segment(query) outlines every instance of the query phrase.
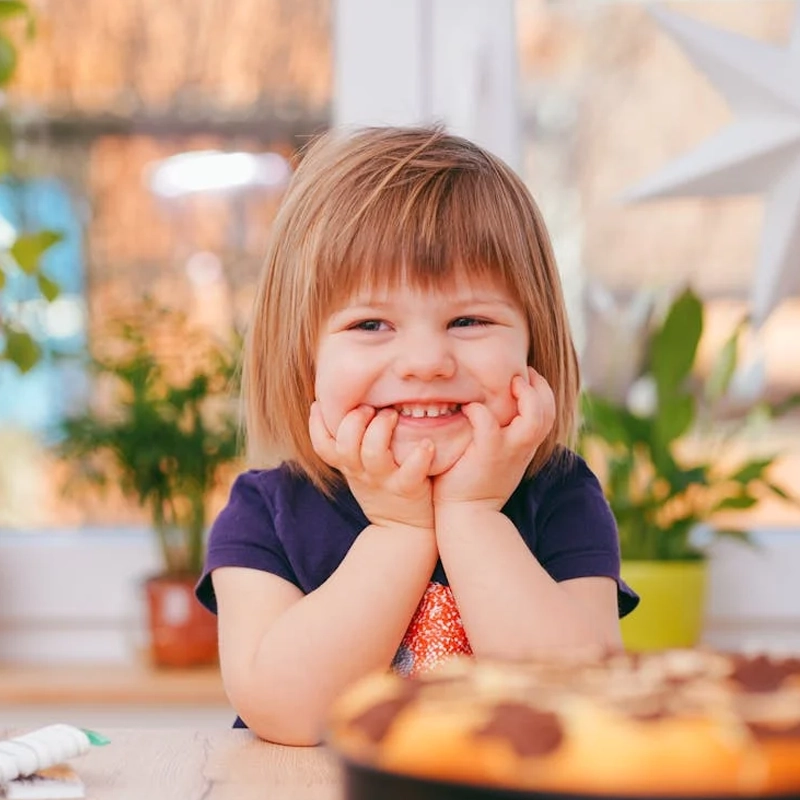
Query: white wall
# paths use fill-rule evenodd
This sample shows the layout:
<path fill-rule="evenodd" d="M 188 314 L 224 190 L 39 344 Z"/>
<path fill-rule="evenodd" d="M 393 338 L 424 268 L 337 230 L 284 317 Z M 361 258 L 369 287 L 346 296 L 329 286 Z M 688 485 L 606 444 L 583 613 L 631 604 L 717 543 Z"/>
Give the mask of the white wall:
<path fill-rule="evenodd" d="M 154 538 L 147 530 L 90 529 L 18 533 L 0 530 L 0 661 L 43 663 L 52 660 L 67 662 L 108 662 L 123 663 L 131 660 L 147 645 L 142 580 L 158 570 L 160 564 Z"/>
<path fill-rule="evenodd" d="M 766 528 L 755 531 L 753 547 L 731 540 L 719 540 L 713 547 L 710 562 L 710 586 L 706 616 L 705 639 L 708 644 L 724 648 L 773 651 L 777 653 L 800 653 L 800 530 L 793 528 Z"/>

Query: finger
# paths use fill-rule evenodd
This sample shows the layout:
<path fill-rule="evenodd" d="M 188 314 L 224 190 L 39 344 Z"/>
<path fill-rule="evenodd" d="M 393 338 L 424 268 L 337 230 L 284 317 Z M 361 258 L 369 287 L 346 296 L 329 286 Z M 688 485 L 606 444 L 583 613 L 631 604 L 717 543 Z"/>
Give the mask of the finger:
<path fill-rule="evenodd" d="M 529 370 L 532 374 L 531 381 L 531 385 L 535 392 L 539 400 L 539 407 L 542 413 L 542 424 L 545 434 L 550 431 L 555 421 L 556 413 L 556 406 L 554 392 L 545 378 L 530 367 Z"/>
<path fill-rule="evenodd" d="M 481 448 L 492 445 L 498 438 L 500 434 L 500 428 L 497 420 L 487 406 L 481 403 L 470 403 L 462 406 L 462 413 L 464 413 L 473 429 L 473 440 L 476 446 Z"/>
<path fill-rule="evenodd" d="M 372 406 L 362 405 L 346 414 L 342 420 L 336 432 L 336 451 L 342 468 L 355 472 L 362 470 L 361 455 L 361 443 L 367 427 L 375 415 L 375 410 Z"/>
<path fill-rule="evenodd" d="M 328 430 L 323 419 L 319 404 L 315 401 L 312 405 L 309 414 L 309 434 L 313 449 L 322 460 L 330 466 L 338 467 L 338 458 L 335 439 Z"/>
<path fill-rule="evenodd" d="M 544 439 L 552 428 L 555 418 L 555 403 L 552 391 L 544 378 L 535 373 L 531 384 L 521 377 L 517 377 L 512 383 L 512 393 L 517 400 L 518 413 L 506 428 L 506 440 L 513 447 L 523 447 L 538 446 Z"/>
<path fill-rule="evenodd" d="M 385 408 L 379 411 L 371 421 L 364 432 L 361 444 L 361 462 L 367 471 L 376 474 L 385 474 L 394 470 L 397 466 L 390 449 L 391 439 L 397 423 L 398 415 L 397 410 Z"/>
<path fill-rule="evenodd" d="M 398 490 L 407 492 L 417 488 L 423 481 L 427 480 L 435 455 L 435 445 L 430 439 L 425 439 L 419 442 L 399 467 L 395 476 L 395 480 Z"/>

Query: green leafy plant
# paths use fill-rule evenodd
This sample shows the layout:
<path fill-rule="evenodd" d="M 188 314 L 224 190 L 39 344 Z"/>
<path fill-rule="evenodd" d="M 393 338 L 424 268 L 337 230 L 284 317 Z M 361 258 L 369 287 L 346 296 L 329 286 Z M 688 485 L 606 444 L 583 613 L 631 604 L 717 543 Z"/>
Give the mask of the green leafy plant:
<path fill-rule="evenodd" d="M 159 543 L 165 573 L 172 575 L 197 575 L 202 567 L 209 495 L 222 478 L 225 467 L 234 463 L 239 455 L 239 426 L 232 399 L 238 347 L 221 347 L 191 329 L 184 316 L 147 304 L 133 319 L 113 323 L 110 338 L 103 340 L 107 354 L 93 358 L 92 367 L 97 380 L 111 382 L 114 400 L 105 411 L 96 408 L 65 420 L 59 454 L 70 462 L 73 472 L 66 490 L 88 481 L 100 487 L 117 480 L 123 493 L 146 508 Z M 167 364 L 156 348 L 158 334 L 164 330 L 180 348 L 179 363 Z"/>
<path fill-rule="evenodd" d="M 51 302 L 59 296 L 60 289 L 57 284 L 41 270 L 41 257 L 48 249 L 61 240 L 62 236 L 57 232 L 46 230 L 36 232 L 18 235 L 12 245 L 6 249 L 0 248 L 0 300 L 11 271 L 17 269 L 22 271 L 27 277 L 36 282 L 40 294 L 46 301 Z M 42 349 L 11 304 L 0 303 L 0 361 L 8 361 L 16 365 L 20 372 L 25 373 L 29 371 L 38 363 L 42 356 Z"/>
<path fill-rule="evenodd" d="M 800 403 L 796 395 L 779 404 L 755 403 L 734 422 L 720 420 L 718 410 L 726 396 L 737 368 L 741 337 L 747 326 L 746 319 L 738 325 L 719 352 L 706 379 L 698 379 L 695 364 L 704 321 L 704 304 L 689 288 L 673 300 L 663 321 L 650 332 L 644 369 L 639 379 L 653 397 L 648 409 L 634 409 L 589 390 L 582 395 L 583 426 L 578 448 L 599 476 L 618 524 L 622 557 L 628 560 L 691 560 L 705 557 L 693 538 L 693 530 L 703 522 L 717 534 L 749 539 L 747 531 L 715 524 L 721 512 L 751 509 L 763 498 L 771 495 L 792 501 L 790 494 L 771 480 L 770 469 L 776 459 L 776 454 L 741 460 L 733 451 L 743 428 L 759 417 L 777 417 Z"/>
<path fill-rule="evenodd" d="M 37 286 L 40 296 L 50 303 L 59 295 L 59 287 L 41 270 L 41 256 L 63 238 L 59 233 L 48 230 L 18 233 L 11 243 L 0 246 L 0 360 L 12 363 L 24 374 L 37 364 L 42 355 L 40 347 L 12 303 L 3 298 L 11 274 L 18 271 Z M 27 3 L 16 0 L 0 0 L 0 88 L 5 88 L 13 78 L 18 62 L 18 48 L 8 28 L 20 19 L 24 21 L 28 38 L 34 33 L 34 19 Z M 0 178 L 7 180 L 14 168 L 13 147 L 14 140 L 12 118 L 6 106 L 0 112 Z"/>

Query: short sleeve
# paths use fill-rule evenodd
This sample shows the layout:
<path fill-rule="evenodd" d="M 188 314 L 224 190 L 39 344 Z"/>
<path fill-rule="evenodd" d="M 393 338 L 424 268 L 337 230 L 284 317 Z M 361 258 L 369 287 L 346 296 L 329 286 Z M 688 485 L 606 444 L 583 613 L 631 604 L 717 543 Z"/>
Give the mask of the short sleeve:
<path fill-rule="evenodd" d="M 537 556 L 541 564 L 556 581 L 593 576 L 611 577 L 616 582 L 618 589 L 618 607 L 621 618 L 638 606 L 639 596 L 621 579 L 619 539 L 615 520 L 598 480 L 582 459 L 575 457 L 572 467 L 562 481 L 556 483 L 544 499 L 537 515 Z"/>
<path fill-rule="evenodd" d="M 270 483 L 263 478 L 265 472 L 249 471 L 239 476 L 233 484 L 228 502 L 213 523 L 209 536 L 203 573 L 195 588 L 196 598 L 213 613 L 217 613 L 217 606 L 210 574 L 219 567 L 235 566 L 260 570 L 274 574 L 294 584 L 299 585 L 276 531 L 274 508 L 270 491 Z"/>

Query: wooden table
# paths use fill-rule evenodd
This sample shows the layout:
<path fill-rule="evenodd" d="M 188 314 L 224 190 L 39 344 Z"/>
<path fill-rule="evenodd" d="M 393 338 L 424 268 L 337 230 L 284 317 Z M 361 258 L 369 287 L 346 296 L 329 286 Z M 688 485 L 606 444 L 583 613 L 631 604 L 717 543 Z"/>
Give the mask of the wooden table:
<path fill-rule="evenodd" d="M 259 740 L 247 731 L 230 729 L 198 731 L 187 729 L 158 730 L 104 729 L 102 733 L 110 738 L 111 744 L 101 747 L 93 747 L 89 753 L 70 762 L 86 784 L 86 800 L 343 800 L 339 768 L 334 756 L 324 748 L 292 748 L 268 744 Z"/>
<path fill-rule="evenodd" d="M 187 669 L 154 669 L 147 664 L 138 662 L 127 665 L 80 665 L 0 664 L 0 705 L 41 705 L 49 707 L 62 704 L 120 704 L 166 706 L 228 705 L 218 667 Z"/>

